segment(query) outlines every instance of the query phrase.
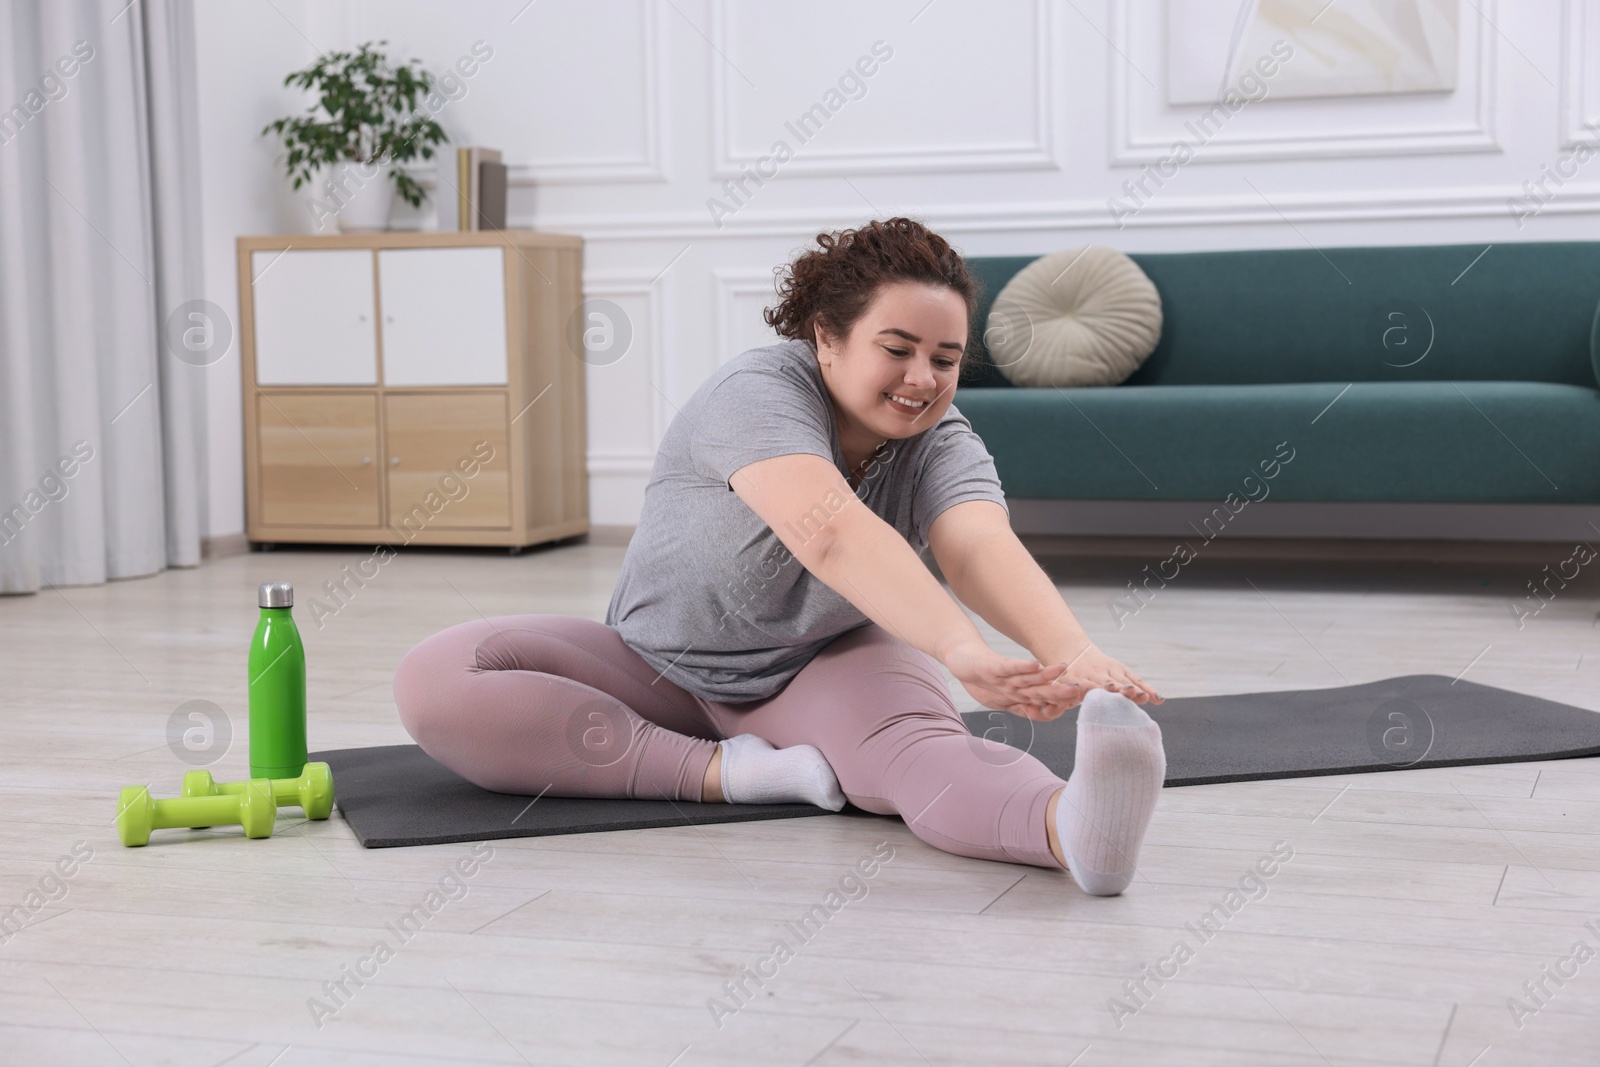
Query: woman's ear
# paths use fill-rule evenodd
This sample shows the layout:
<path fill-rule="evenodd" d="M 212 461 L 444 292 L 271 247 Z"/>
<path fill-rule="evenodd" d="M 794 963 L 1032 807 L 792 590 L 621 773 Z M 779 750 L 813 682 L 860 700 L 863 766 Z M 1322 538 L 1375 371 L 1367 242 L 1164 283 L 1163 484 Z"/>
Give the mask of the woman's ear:
<path fill-rule="evenodd" d="M 826 325 L 819 317 L 814 323 L 815 347 L 818 353 L 826 353 L 830 358 L 833 354 L 835 349 L 834 339 L 830 335 Z"/>
<path fill-rule="evenodd" d="M 821 319 L 815 319 L 813 324 L 814 342 L 815 348 L 820 351 L 831 346 L 825 327 Z"/>

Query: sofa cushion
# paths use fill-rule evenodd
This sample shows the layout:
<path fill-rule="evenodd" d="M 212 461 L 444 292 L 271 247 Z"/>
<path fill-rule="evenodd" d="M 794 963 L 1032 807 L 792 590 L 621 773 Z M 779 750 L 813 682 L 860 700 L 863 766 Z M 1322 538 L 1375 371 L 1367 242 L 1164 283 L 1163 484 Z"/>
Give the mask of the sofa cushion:
<path fill-rule="evenodd" d="M 1532 382 L 1435 382 L 1121 386 L 1111 389 L 958 389 L 954 405 L 971 423 L 993 456 L 1007 496 L 1020 498 L 1075 499 L 1176 499 L 1221 502 L 1231 493 L 1248 496 L 1247 475 L 1262 483 L 1262 462 L 1282 464 L 1265 485 L 1273 500 L 1331 501 L 1600 503 L 1600 391 L 1588 387 Z M 1277 455 L 1283 443 L 1292 456 L 1286 463 Z"/>
<path fill-rule="evenodd" d="M 1538 381 L 1593 387 L 1600 383 L 1600 341 L 1595 324 L 1600 292 L 1600 241 L 1423 246 L 1294 248 L 1238 251 L 1129 254 L 1160 292 L 1164 320 L 1160 343 L 1126 384 L 1321 382 Z M 969 257 L 968 266 L 986 287 L 973 322 L 985 323 L 994 294 L 1036 257 Z M 982 361 L 961 381 L 963 386 L 1010 386 L 1002 373 Z"/>
<path fill-rule="evenodd" d="M 1160 336 L 1162 316 L 1159 295 L 1148 277 L 1126 254 L 1106 246 L 1073 247 L 1038 259 L 1014 275 L 996 297 L 986 325 L 985 342 L 995 366 L 1013 383 L 1024 386 L 1113 386 L 1125 380 L 1153 350 Z"/>

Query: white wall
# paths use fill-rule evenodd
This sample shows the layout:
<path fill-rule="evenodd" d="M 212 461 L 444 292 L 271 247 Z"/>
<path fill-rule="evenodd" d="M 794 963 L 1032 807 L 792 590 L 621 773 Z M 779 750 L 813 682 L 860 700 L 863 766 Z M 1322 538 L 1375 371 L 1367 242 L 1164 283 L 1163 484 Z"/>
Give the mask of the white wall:
<path fill-rule="evenodd" d="M 592 522 L 634 524 L 655 446 L 679 403 L 721 362 L 770 336 L 760 317 L 777 267 L 821 232 L 899 213 L 921 217 L 969 255 L 1040 254 L 1092 242 L 1130 251 L 1600 239 L 1600 162 L 1588 161 L 1520 228 L 1506 202 L 1571 150 L 1585 119 L 1600 119 L 1600 76 L 1578 60 L 1600 46 L 1600 0 L 1464 0 L 1459 84 L 1452 93 L 1257 102 L 1238 113 L 1134 213 L 1115 226 L 1106 201 L 1160 158 L 1202 105 L 1166 106 L 1162 0 L 894 0 L 780 5 L 759 0 L 525 0 L 470 4 L 387 0 L 198 0 L 208 298 L 233 312 L 237 304 L 232 241 L 240 234 L 314 231 L 311 218 L 274 165 L 275 146 L 255 133 L 269 120 L 304 106 L 280 81 L 322 51 L 387 37 L 390 54 L 441 69 L 484 40 L 494 54 L 437 117 L 455 141 L 500 147 L 512 168 L 510 223 L 584 236 L 586 296 L 614 300 L 632 319 L 635 340 L 625 359 L 588 370 Z M 211 535 L 243 529 L 237 351 L 212 369 Z M 880 40 L 893 52 L 804 144 L 788 127 Z M 794 154 L 730 216 L 715 220 L 706 202 L 782 138 Z M 399 206 L 396 226 L 431 228 L 432 204 L 421 214 Z"/>
<path fill-rule="evenodd" d="M 237 3 L 220 0 L 194 0 L 199 94 L 205 297 L 226 310 L 237 327 L 238 309 L 235 240 L 238 236 L 287 232 L 311 232 L 310 218 L 295 201 L 276 161 L 277 146 L 258 133 L 268 122 L 306 107 L 302 93 L 282 86 L 285 74 L 309 64 L 317 54 L 308 37 L 326 51 L 345 33 L 343 25 L 335 32 L 315 13 L 335 6 L 308 0 L 253 0 Z M 241 388 L 237 337 L 230 353 L 207 369 L 209 515 L 201 520 L 206 536 L 243 533 L 244 495 Z"/>

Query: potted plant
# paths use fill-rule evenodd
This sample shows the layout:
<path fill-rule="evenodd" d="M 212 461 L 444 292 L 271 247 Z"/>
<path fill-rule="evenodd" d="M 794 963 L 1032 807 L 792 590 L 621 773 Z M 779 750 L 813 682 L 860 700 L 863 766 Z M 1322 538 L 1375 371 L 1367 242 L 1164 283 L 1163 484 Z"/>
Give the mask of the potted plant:
<path fill-rule="evenodd" d="M 285 166 L 296 190 L 306 183 L 324 194 L 312 197 L 308 205 L 319 230 L 331 215 L 343 231 L 385 230 L 395 191 L 413 207 L 421 206 L 426 194 L 418 182 L 395 164 L 433 156 L 433 145 L 447 141 L 444 130 L 416 105 L 432 91 L 435 78 L 414 59 L 396 68 L 373 44 L 386 45 L 384 40 L 362 44 L 357 52 L 337 51 L 323 54 L 314 64 L 286 76 L 283 83 L 318 93 L 318 99 L 304 114 L 281 118 L 263 128 L 260 134 L 278 133 L 285 150 Z"/>

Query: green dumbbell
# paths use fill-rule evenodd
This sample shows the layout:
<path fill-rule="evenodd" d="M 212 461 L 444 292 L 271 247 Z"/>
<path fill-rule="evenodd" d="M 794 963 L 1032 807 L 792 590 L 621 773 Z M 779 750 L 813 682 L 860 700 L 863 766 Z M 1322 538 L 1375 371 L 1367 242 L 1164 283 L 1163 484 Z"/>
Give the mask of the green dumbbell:
<path fill-rule="evenodd" d="M 301 806 L 308 820 L 325 820 L 330 816 L 334 798 L 334 786 L 330 766 L 324 762 L 310 762 L 305 765 L 300 777 L 269 780 L 276 806 L 296 805 Z M 182 782 L 181 795 L 188 798 L 242 793 L 247 782 L 215 782 L 210 772 L 202 768 L 186 772 Z"/>
<path fill-rule="evenodd" d="M 213 796 L 152 799 L 147 786 L 127 786 L 121 790 L 116 823 L 120 839 L 125 846 L 147 845 L 152 829 L 187 828 L 202 825 L 242 825 L 248 838 L 265 838 L 271 835 L 275 823 L 276 811 L 271 781 L 263 778 L 249 781 L 240 792 Z"/>

